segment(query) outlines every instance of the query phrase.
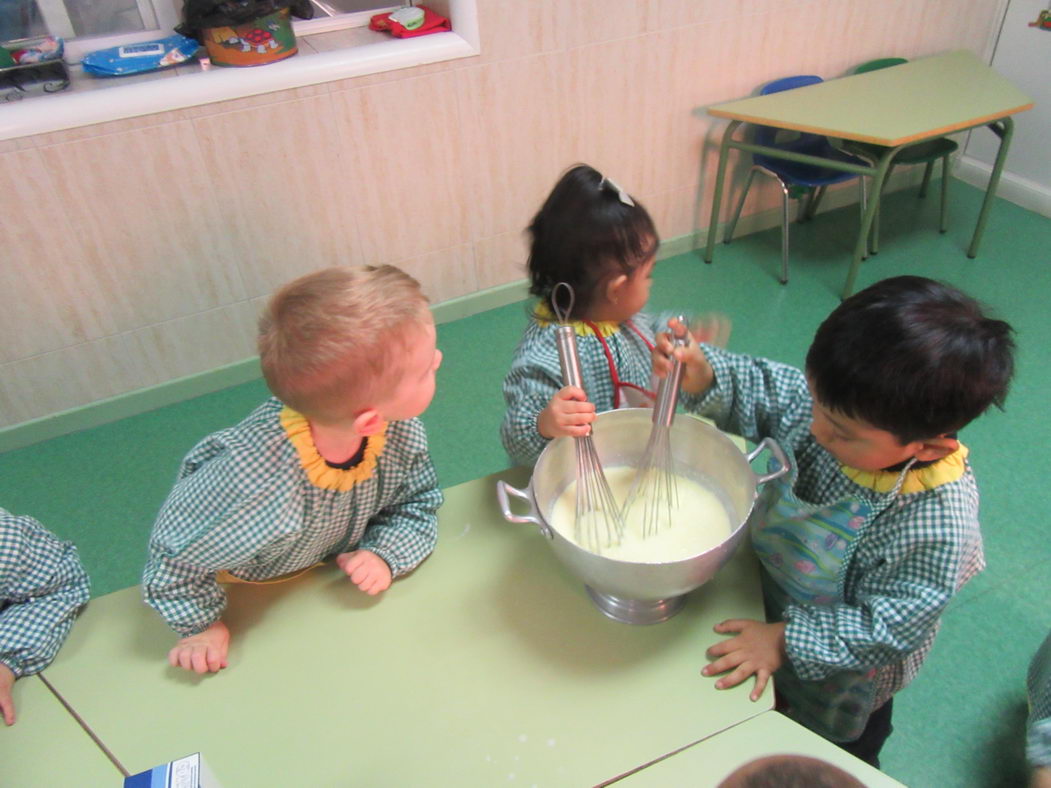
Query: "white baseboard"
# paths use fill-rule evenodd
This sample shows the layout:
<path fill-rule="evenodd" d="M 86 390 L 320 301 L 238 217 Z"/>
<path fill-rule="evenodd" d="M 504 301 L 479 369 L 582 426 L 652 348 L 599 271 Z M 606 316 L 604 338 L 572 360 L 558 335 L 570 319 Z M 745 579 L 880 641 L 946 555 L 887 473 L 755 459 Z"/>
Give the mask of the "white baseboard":
<path fill-rule="evenodd" d="M 1051 187 L 1029 180 L 1019 175 L 1003 170 L 997 192 L 997 196 L 1010 201 L 1022 207 L 1051 218 Z M 984 190 L 992 170 L 992 166 L 978 159 L 963 154 L 955 165 L 954 175 L 965 182 Z"/>

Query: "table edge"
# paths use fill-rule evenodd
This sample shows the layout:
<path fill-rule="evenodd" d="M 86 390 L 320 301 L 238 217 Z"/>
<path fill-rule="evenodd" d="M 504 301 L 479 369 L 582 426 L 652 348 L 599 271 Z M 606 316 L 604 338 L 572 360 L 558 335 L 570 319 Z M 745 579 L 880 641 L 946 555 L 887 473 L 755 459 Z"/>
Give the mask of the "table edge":
<path fill-rule="evenodd" d="M 895 147 L 927 139 L 941 136 L 987 124 L 1006 117 L 1032 109 L 1036 103 L 1031 100 L 1026 104 L 937 128 L 932 130 L 897 138 L 890 138 L 861 134 L 854 134 L 802 123 L 772 123 L 769 119 L 743 113 L 721 110 L 716 106 L 707 109 L 708 114 L 716 117 L 796 131 L 819 134 L 835 138 L 876 144 L 886 147 Z"/>

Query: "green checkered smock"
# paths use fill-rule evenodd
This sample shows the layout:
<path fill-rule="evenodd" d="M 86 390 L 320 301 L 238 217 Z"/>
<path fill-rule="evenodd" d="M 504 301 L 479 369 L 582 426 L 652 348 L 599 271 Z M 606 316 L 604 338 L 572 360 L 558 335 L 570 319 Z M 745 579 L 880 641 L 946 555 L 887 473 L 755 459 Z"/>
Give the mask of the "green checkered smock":
<path fill-rule="evenodd" d="M 77 613 L 89 598 L 89 581 L 73 544 L 58 539 L 33 518 L 26 516 L 15 516 L 0 507 L 0 661 L 18 677 L 39 672 L 50 664 L 69 632 Z"/>
<path fill-rule="evenodd" d="M 984 567 L 975 479 L 968 465 L 959 479 L 915 492 L 881 493 L 851 481 L 835 458 L 811 435 L 812 401 L 803 373 L 787 365 L 703 346 L 715 373 L 715 382 L 702 397 L 682 396 L 681 401 L 687 409 L 712 418 L 719 428 L 756 442 L 769 435 L 782 446 L 791 464 L 790 489 L 800 501 L 822 507 L 859 502 L 858 510 L 868 512 L 848 547 L 835 582 L 839 589 L 830 604 L 802 603 L 771 579 L 775 576 L 790 577 L 804 567 L 762 567 L 768 614 L 787 623 L 785 635 L 788 661 L 774 679 L 797 721 L 835 741 L 853 740 L 870 714 L 913 678 L 930 649 L 946 604 L 968 579 Z M 820 698 L 848 673 L 865 684 L 865 703 L 847 708 L 822 708 Z M 808 545 L 819 557 L 824 545 Z M 761 501 L 761 513 L 773 510 Z"/>
<path fill-rule="evenodd" d="M 511 367 L 503 382 L 503 392 L 507 409 L 501 427 L 501 440 L 512 461 L 519 465 L 532 466 L 549 441 L 538 433 L 537 417 L 563 385 L 561 369 L 556 342 L 557 323 L 547 322 L 533 314 L 522 338 L 514 352 Z M 585 391 L 599 413 L 614 409 L 614 387 L 607 358 L 600 342 L 591 329 L 578 329 L 577 345 Z M 623 324 L 606 339 L 618 375 L 623 380 L 651 391 L 652 368 L 650 350 L 636 332 Z M 630 320 L 646 339 L 652 343 L 659 320 L 640 312 Z M 622 406 L 625 393 L 621 390 Z"/>
<path fill-rule="evenodd" d="M 283 404 L 272 397 L 236 426 L 212 434 L 197 444 L 183 460 L 176 483 L 163 506 L 153 528 L 143 580 L 144 597 L 181 637 L 199 633 L 220 618 L 227 598 L 215 575 L 222 569 L 248 581 L 262 581 L 305 569 L 332 555 L 356 549 L 371 550 L 387 562 L 395 578 L 413 569 L 433 551 L 437 536 L 436 512 L 443 499 L 428 451 L 424 427 L 418 419 L 388 423 L 386 441 L 372 475 L 343 492 L 312 485 L 280 421 Z"/>
<path fill-rule="evenodd" d="M 1027 729 L 1026 757 L 1031 766 L 1051 768 L 1051 634 L 1049 634 L 1031 661 L 1027 678 L 1027 685 L 1030 708 Z"/>

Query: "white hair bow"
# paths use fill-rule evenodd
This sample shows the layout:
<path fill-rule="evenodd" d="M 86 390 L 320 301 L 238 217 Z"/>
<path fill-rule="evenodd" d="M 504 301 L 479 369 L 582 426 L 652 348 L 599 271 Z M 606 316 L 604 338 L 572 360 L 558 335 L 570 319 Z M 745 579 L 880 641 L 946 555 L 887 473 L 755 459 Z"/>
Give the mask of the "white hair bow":
<path fill-rule="evenodd" d="M 619 200 L 626 205 L 634 207 L 635 203 L 628 193 L 622 188 L 612 179 L 604 175 L 599 185 L 600 190 L 606 187 L 607 185 L 618 193 Z"/>

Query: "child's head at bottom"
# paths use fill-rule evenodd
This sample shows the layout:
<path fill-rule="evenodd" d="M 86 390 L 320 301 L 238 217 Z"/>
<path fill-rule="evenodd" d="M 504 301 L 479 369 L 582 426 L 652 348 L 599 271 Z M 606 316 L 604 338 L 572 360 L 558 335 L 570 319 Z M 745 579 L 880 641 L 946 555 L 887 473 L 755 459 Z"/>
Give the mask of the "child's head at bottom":
<path fill-rule="evenodd" d="M 655 225 L 644 207 L 614 182 L 590 166 L 579 164 L 566 171 L 561 177 L 528 228 L 531 242 L 528 266 L 532 294 L 549 304 L 556 283 L 565 282 L 573 288 L 575 297 L 570 319 L 625 320 L 640 310 L 648 298 L 650 276 L 659 242 Z"/>
<path fill-rule="evenodd" d="M 918 276 L 899 276 L 878 282 L 842 302 L 820 326 L 806 357 L 806 373 L 815 401 L 812 431 L 819 443 L 845 464 L 865 471 L 888 468 L 908 460 L 934 461 L 956 450 L 955 432 L 982 414 L 992 403 L 1002 408 L 1013 371 L 1013 331 L 1009 323 L 990 317 L 980 303 L 949 285 Z"/>
<path fill-rule="evenodd" d="M 348 427 L 367 413 L 374 421 L 407 419 L 420 415 L 433 398 L 436 370 L 442 357 L 435 345 L 435 327 L 426 299 L 415 279 L 393 266 L 331 267 L 301 277 L 281 287 L 270 300 L 260 321 L 258 343 L 264 377 L 273 394 L 312 422 Z"/>
<path fill-rule="evenodd" d="M 861 782 L 843 770 L 827 762 L 805 756 L 785 754 L 764 757 L 752 761 L 740 767 L 732 773 L 720 784 L 718 788 L 865 788 Z"/>

